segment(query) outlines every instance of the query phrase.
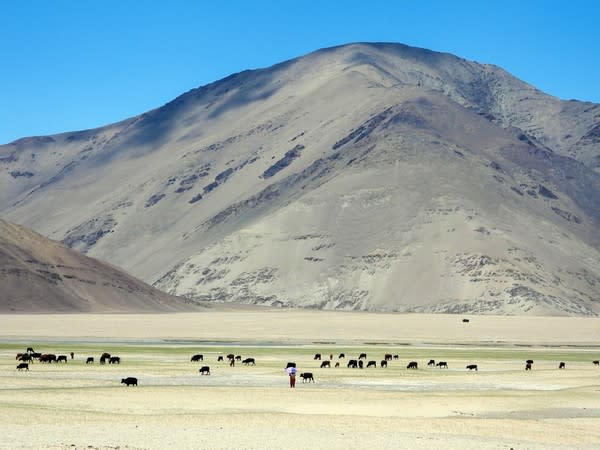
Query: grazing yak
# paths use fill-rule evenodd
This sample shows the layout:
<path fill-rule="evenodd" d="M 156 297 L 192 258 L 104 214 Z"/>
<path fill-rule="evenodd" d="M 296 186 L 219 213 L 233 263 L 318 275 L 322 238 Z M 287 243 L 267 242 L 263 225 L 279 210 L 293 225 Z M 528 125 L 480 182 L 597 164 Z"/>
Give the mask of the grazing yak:
<path fill-rule="evenodd" d="M 381 360 L 380 363 L 381 368 L 387 367 L 387 360 Z"/>
<path fill-rule="evenodd" d="M 393 357 L 392 354 L 385 354 L 384 356 L 384 360 L 387 361 L 391 361 Z"/>
<path fill-rule="evenodd" d="M 33 359 L 31 355 L 27 353 L 23 354 L 18 358 L 19 361 L 26 362 L 32 361 Z"/>
<path fill-rule="evenodd" d="M 461 322 L 465 323 L 469 323 L 469 319 L 465 319 L 467 318 L 461 320 L 463 321 Z"/>
<path fill-rule="evenodd" d="M 314 382 L 314 378 L 312 373 L 308 372 L 304 372 L 306 373 L 301 373 L 299 376 L 303 379 L 303 383 L 307 381 L 310 382 Z"/>
<path fill-rule="evenodd" d="M 322 356 L 320 353 L 317 353 L 315 354 L 313 359 L 316 360 L 321 360 Z"/>
<path fill-rule="evenodd" d="M 432 359 L 431 358 L 427 364 L 429 366 L 435 366 L 435 360 Z"/>
<path fill-rule="evenodd" d="M 53 361 L 56 362 L 56 355 L 52 354 L 44 354 L 40 356 L 39 361 L 43 363 L 52 363 Z"/>
<path fill-rule="evenodd" d="M 325 360 L 321 362 L 320 367 L 321 368 L 325 368 L 325 367 L 329 368 L 331 367 L 330 365 L 330 361 L 326 360 Z"/>
<path fill-rule="evenodd" d="M 86 364 L 93 364 L 94 362 L 94 357 L 87 357 L 86 362 Z"/>
<path fill-rule="evenodd" d="M 352 359 L 348 361 L 347 367 L 350 368 L 357 368 L 358 363 L 357 360 Z"/>
<path fill-rule="evenodd" d="M 526 370 L 531 370 L 532 368 L 532 364 L 528 362 L 526 362 L 525 370 L 528 371 Z"/>
<path fill-rule="evenodd" d="M 600 365 L 600 360 L 594 360 L 593 363 L 595 365 Z"/>
<path fill-rule="evenodd" d="M 124 378 L 121 380 L 121 384 L 125 384 L 128 386 L 132 385 L 137 386 L 137 382 L 138 382 L 137 378 L 133 377 L 126 377 L 128 378 Z"/>
<path fill-rule="evenodd" d="M 372 360 L 368 362 L 366 367 L 368 368 L 371 367 L 375 367 L 377 366 L 376 361 Z"/>
<path fill-rule="evenodd" d="M 201 354 L 196 354 L 192 356 L 190 361 L 193 362 L 203 361 L 203 355 Z"/>
<path fill-rule="evenodd" d="M 28 363 L 21 363 L 16 366 L 17 371 L 18 370 L 21 371 L 22 369 L 29 370 L 28 365 L 29 367 Z"/>
<path fill-rule="evenodd" d="M 418 369 L 418 363 L 415 361 L 410 361 L 406 368 L 409 369 Z"/>
<path fill-rule="evenodd" d="M 65 355 L 58 355 L 56 361 L 57 363 L 63 361 L 66 363 L 67 363 L 67 356 Z"/>
<path fill-rule="evenodd" d="M 395 355 L 393 355 L 393 359 L 397 359 L 395 360 L 399 359 L 399 355 L 397 354 Z"/>
<path fill-rule="evenodd" d="M 235 358 L 236 361 L 240 361 L 242 360 L 242 356 L 240 355 L 236 355 Z"/>
<path fill-rule="evenodd" d="M 478 370 L 478 366 L 475 364 L 470 364 L 472 365 L 468 365 L 467 364 L 466 369 L 471 370 L 479 371 Z"/>
<path fill-rule="evenodd" d="M 566 366 L 565 362 L 560 362 L 559 365 L 559 367 L 557 368 L 561 369 L 565 369 L 566 367 Z"/>
<path fill-rule="evenodd" d="M 249 364 L 255 365 L 255 358 L 247 358 L 243 360 L 242 363 L 246 365 L 251 365 Z"/>
<path fill-rule="evenodd" d="M 438 366 L 441 370 L 441 368 L 445 368 L 448 369 L 448 366 L 446 361 L 440 361 L 435 365 Z"/>
<path fill-rule="evenodd" d="M 217 361 L 219 362 L 224 360 L 223 355 L 222 357 L 221 355 L 217 357 Z"/>
<path fill-rule="evenodd" d="M 203 366 L 199 369 L 199 373 L 202 375 L 210 375 L 210 367 L 208 366 Z"/>
<path fill-rule="evenodd" d="M 109 364 L 120 364 L 120 357 L 116 356 L 111 356 L 109 359 Z"/>
<path fill-rule="evenodd" d="M 361 353 L 358 358 L 359 360 L 363 359 L 367 359 L 367 354 L 365 353 Z"/>

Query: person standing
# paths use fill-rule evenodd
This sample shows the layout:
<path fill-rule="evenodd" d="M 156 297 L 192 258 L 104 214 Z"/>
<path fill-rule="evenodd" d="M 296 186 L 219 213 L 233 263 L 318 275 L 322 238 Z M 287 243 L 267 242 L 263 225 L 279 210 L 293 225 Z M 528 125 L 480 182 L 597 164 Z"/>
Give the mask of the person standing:
<path fill-rule="evenodd" d="M 286 370 L 287 374 L 288 372 L 290 383 L 290 388 L 295 388 L 296 374 L 297 370 L 296 367 L 288 367 Z"/>

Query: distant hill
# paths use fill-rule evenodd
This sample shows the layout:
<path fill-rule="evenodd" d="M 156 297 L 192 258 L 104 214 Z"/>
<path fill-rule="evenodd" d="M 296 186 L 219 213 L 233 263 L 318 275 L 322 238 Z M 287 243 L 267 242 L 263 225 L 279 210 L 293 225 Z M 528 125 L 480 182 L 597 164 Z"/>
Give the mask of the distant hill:
<path fill-rule="evenodd" d="M 85 312 L 89 313 L 112 312 L 162 312 L 198 310 L 197 305 L 164 293 L 138 280 L 119 269 L 85 256 L 58 243 L 48 239 L 23 227 L 0 220 L 0 313 L 70 313 Z"/>
<path fill-rule="evenodd" d="M 354 310 L 515 314 L 598 315 L 600 306 L 600 104 L 555 99 L 493 65 L 476 63 L 448 54 L 396 44 L 360 43 L 325 49 L 263 69 L 245 71 L 188 92 L 161 107 L 124 121 L 93 130 L 22 139 L 0 147 L 0 217 L 21 223 L 86 254 L 115 264 L 157 287 L 196 300 Z"/>

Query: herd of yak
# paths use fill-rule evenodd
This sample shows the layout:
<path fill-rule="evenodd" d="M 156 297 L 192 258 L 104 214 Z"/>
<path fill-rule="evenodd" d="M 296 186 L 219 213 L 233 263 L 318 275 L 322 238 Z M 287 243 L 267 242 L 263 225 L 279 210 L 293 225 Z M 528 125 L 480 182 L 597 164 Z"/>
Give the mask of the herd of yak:
<path fill-rule="evenodd" d="M 67 363 L 68 355 L 43 354 L 35 351 L 30 347 L 23 353 L 17 353 L 16 358 L 20 362 L 15 369 L 20 371 L 29 369 L 29 363 L 37 360 L 41 363 Z M 346 365 L 347 368 L 361 369 L 377 366 L 377 360 L 367 360 L 367 353 L 362 353 L 355 359 L 349 359 Z M 246 365 L 256 365 L 255 358 L 243 358 L 239 355 L 229 354 L 225 357 L 221 355 L 217 356 L 217 362 L 223 362 L 226 357 L 231 367 L 235 366 L 236 360 Z M 100 364 L 120 364 L 121 357 L 104 352 L 99 359 Z M 313 360 L 321 361 L 320 368 L 331 368 L 331 364 L 334 358 L 333 354 L 329 354 L 329 359 L 323 358 L 321 353 L 315 353 Z M 386 353 L 379 363 L 380 368 L 386 368 L 389 361 L 400 359 L 398 355 Z M 442 369 L 448 369 L 447 361 L 436 361 L 432 359 L 428 361 L 427 366 L 433 366 Z M 137 377 L 128 377 L 121 380 L 122 384 L 137 386 Z M 304 372 L 299 375 L 306 382 L 314 382 L 314 375 L 310 372 Z M 189 361 L 194 362 L 204 361 L 204 354 L 194 354 Z M 210 375 L 210 366 L 202 366 L 199 370 L 200 375 Z M 418 361 L 411 361 L 407 364 L 406 369 L 418 369 Z M 333 367 L 340 367 L 340 360 L 347 358 L 344 353 L 340 353 Z M 525 362 L 525 370 L 532 370 L 534 361 L 530 359 Z M 468 364 L 465 369 L 478 371 L 478 364 Z M 94 357 L 86 357 L 86 364 L 94 364 Z M 566 363 L 562 361 L 558 364 L 558 369 L 566 369 Z M 296 367 L 296 362 L 288 362 L 285 368 Z M 593 365 L 600 366 L 600 360 L 593 360 Z M 74 352 L 69 352 L 70 359 L 74 359 Z"/>

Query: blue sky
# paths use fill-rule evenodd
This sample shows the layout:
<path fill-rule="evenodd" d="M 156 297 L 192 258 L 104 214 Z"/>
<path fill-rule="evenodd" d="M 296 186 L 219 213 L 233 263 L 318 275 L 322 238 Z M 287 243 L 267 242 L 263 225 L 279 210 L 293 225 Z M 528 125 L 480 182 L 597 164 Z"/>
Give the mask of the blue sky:
<path fill-rule="evenodd" d="M 595 0 L 547 1 L 428 1 L 424 0 L 368 1 L 225 1 L 146 1 L 30 0 L 26 1 L 0 0 L 0 144 L 22 137 L 93 128 L 133 116 L 162 105 L 188 90 L 245 69 L 265 67 L 325 47 L 360 41 L 396 42 L 452 53 L 467 59 L 498 65 L 544 91 L 561 98 L 600 102 L 600 2 Z"/>

